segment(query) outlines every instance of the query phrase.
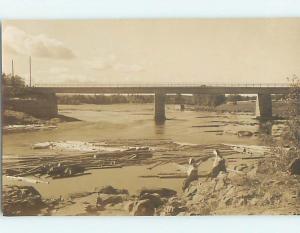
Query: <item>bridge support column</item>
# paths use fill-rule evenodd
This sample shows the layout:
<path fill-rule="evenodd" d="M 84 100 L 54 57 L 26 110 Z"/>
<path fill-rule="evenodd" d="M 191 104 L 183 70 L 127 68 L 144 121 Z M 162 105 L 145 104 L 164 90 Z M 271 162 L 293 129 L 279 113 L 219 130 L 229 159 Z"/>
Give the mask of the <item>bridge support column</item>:
<path fill-rule="evenodd" d="M 259 94 L 257 95 L 256 104 L 256 117 L 258 118 L 262 118 L 266 119 L 267 118 L 271 118 L 272 116 L 272 101 L 271 94 Z"/>
<path fill-rule="evenodd" d="M 165 93 L 159 92 L 155 92 L 155 114 L 154 118 L 157 123 L 161 123 L 165 121 L 166 120 L 165 111 Z"/>
<path fill-rule="evenodd" d="M 179 93 L 176 95 L 175 102 L 176 103 L 180 105 L 180 110 L 183 111 L 185 110 L 184 100 L 181 94 Z"/>

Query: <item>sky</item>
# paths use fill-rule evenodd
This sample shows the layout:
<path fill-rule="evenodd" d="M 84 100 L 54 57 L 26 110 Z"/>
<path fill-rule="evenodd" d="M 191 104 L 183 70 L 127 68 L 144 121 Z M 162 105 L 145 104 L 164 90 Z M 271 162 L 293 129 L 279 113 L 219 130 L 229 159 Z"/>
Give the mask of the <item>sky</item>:
<path fill-rule="evenodd" d="M 172 83 L 176 82 L 191 83 L 213 82 L 222 83 L 282 83 L 287 81 L 286 77 L 300 76 L 300 19 L 290 18 L 283 19 L 185 19 L 139 20 L 135 19 L 85 20 L 5 20 L 2 24 L 2 31 L 3 72 L 11 74 L 11 60 L 14 60 L 14 73 L 21 76 L 29 83 L 29 55 L 32 60 L 32 76 L 33 84 L 52 83 L 142 83 Z"/>

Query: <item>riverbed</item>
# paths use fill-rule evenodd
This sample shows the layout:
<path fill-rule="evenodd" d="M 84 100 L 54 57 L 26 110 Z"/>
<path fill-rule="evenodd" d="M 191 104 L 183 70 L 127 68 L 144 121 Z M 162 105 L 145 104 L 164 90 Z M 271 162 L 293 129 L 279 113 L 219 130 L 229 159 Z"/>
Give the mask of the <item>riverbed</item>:
<path fill-rule="evenodd" d="M 158 140 L 167 139 L 180 144 L 214 145 L 219 144 L 260 145 L 264 145 L 264 143 L 260 138 L 263 128 L 260 122 L 250 113 L 226 113 L 186 111 L 181 111 L 178 105 L 167 105 L 166 110 L 167 120 L 164 124 L 156 125 L 153 119 L 153 104 L 116 104 L 112 105 L 59 105 L 59 114 L 79 119 L 80 121 L 58 123 L 56 128 L 52 130 L 42 131 L 34 131 L 6 134 L 3 137 L 3 152 L 4 158 L 17 155 L 22 156 L 33 155 L 37 155 L 37 151 L 32 148 L 33 144 L 51 141 L 76 141 L 89 142 L 105 140 L 132 139 L 154 139 Z M 112 185 L 115 187 L 128 189 L 130 193 L 134 193 L 142 187 L 165 187 L 174 189 L 180 192 L 182 183 L 182 179 L 150 179 L 141 178 L 140 176 L 153 174 L 144 166 L 132 166 L 122 168 L 91 171 L 91 175 L 55 180 L 51 180 L 49 184 L 35 184 L 35 186 L 43 196 L 48 197 L 66 196 L 71 193 L 77 192 L 90 191 L 97 187 L 105 185 Z M 170 164 L 156 168 L 155 172 L 173 170 L 171 162 Z M 238 137 L 237 131 L 248 131 L 253 133 L 253 136 L 243 137 Z M 271 131 L 274 134 L 281 130 L 282 124 L 277 124 L 272 127 Z M 2 183 L 7 184 L 15 183 L 19 184 L 24 182 L 16 181 L 12 181 L 4 178 Z"/>

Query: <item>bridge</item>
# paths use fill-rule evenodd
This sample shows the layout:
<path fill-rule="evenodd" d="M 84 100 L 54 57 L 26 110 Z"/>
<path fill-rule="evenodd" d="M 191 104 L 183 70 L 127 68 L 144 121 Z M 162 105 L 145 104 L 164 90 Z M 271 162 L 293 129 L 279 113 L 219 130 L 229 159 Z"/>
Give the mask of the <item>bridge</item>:
<path fill-rule="evenodd" d="M 292 88 L 286 83 L 276 83 L 272 84 L 268 83 L 252 84 L 229 83 L 231 84 L 213 83 L 180 83 L 140 84 L 129 84 L 107 83 L 97 83 L 67 84 L 38 84 L 34 86 L 34 89 L 40 92 L 42 92 L 88 94 L 155 94 L 155 106 L 154 117 L 157 122 L 163 121 L 166 119 L 165 110 L 165 96 L 168 94 L 257 94 L 256 107 L 256 117 L 265 118 L 272 118 L 272 103 L 271 94 L 289 94 Z"/>

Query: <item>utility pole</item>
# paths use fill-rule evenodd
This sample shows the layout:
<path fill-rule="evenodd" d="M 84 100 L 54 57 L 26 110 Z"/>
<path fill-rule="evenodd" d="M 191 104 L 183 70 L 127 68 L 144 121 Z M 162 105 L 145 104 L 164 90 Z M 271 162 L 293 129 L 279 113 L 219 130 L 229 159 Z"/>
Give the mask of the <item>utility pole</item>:
<path fill-rule="evenodd" d="M 12 58 L 11 65 L 11 69 L 12 77 L 14 77 L 14 62 Z"/>
<path fill-rule="evenodd" d="M 29 84 L 30 88 L 32 83 L 31 70 L 31 56 L 29 56 L 29 76 L 30 80 Z"/>
<path fill-rule="evenodd" d="M 11 77 L 11 85 L 14 86 L 15 85 L 14 72 L 14 62 L 12 58 L 11 67 L 11 72 L 12 76 Z"/>

